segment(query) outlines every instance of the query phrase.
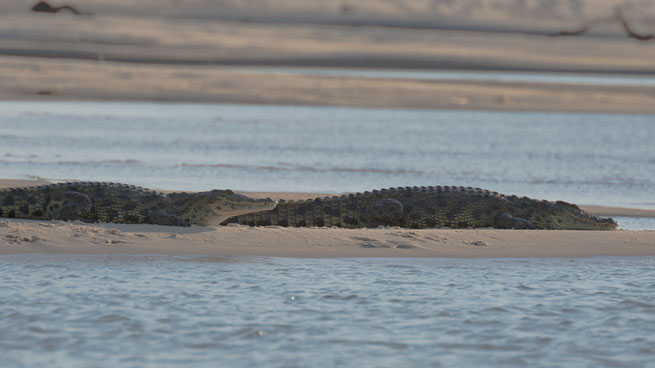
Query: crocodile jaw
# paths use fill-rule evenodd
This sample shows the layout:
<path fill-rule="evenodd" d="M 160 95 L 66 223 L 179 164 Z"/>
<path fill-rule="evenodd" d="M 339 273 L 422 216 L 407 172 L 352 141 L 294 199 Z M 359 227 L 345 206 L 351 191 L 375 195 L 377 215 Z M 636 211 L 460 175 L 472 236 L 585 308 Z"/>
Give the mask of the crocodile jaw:
<path fill-rule="evenodd" d="M 577 230 L 614 230 L 618 227 L 618 223 L 614 219 L 610 218 L 603 218 L 590 215 L 585 213 L 588 217 L 583 219 L 579 218 L 575 218 L 569 222 L 565 222 L 562 224 L 557 224 L 556 229 Z"/>
<path fill-rule="evenodd" d="M 277 201 L 273 201 L 269 199 L 264 199 L 260 200 L 256 200 L 251 202 L 243 202 L 223 203 L 220 209 L 214 208 L 213 210 L 213 214 L 207 217 L 206 226 L 212 226 L 216 227 L 229 218 L 234 216 L 271 210 L 277 206 Z"/>

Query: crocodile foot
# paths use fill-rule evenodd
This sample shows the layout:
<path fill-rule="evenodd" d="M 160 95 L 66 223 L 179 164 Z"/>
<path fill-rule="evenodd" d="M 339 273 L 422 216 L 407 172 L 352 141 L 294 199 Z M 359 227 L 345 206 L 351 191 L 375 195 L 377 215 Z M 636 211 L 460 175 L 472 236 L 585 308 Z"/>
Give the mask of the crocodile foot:
<path fill-rule="evenodd" d="M 381 225 L 386 226 L 399 226 L 403 213 L 403 204 L 397 200 L 389 198 L 385 198 L 376 201 L 369 209 L 369 213 L 368 226 L 373 227 Z"/>
<path fill-rule="evenodd" d="M 178 216 L 167 213 L 161 210 L 155 210 L 150 216 L 150 222 L 155 225 L 178 226 L 183 226 L 187 227 L 191 225 L 187 222 L 179 218 Z"/>
<path fill-rule="evenodd" d="M 75 220 L 85 220 L 85 216 L 90 210 L 92 206 L 92 201 L 87 195 L 79 192 L 69 191 L 64 193 L 58 198 L 53 199 L 50 203 L 47 210 L 48 217 L 54 220 L 70 221 Z"/>
<path fill-rule="evenodd" d="M 497 227 L 503 229 L 541 229 L 529 221 L 523 218 L 515 217 L 508 213 L 504 212 L 499 215 L 497 221 Z"/>

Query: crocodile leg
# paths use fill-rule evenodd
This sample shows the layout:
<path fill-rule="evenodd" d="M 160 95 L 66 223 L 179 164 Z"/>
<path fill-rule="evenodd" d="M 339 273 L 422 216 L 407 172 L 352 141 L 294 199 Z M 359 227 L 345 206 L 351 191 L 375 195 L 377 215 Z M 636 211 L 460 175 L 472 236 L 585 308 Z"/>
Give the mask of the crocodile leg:
<path fill-rule="evenodd" d="M 527 220 L 522 218 L 513 216 L 506 212 L 502 212 L 498 217 L 496 222 L 498 228 L 505 229 L 540 229 L 538 227 Z"/>
<path fill-rule="evenodd" d="M 79 192 L 69 191 L 60 196 L 51 200 L 47 207 L 46 212 L 49 218 L 56 220 L 69 221 L 76 220 L 89 221 L 88 216 L 87 216 L 92 207 L 92 201 L 87 195 Z"/>
<path fill-rule="evenodd" d="M 376 201 L 368 210 L 368 227 L 385 226 L 400 226 L 404 208 L 402 203 L 397 200 L 389 198 L 384 198 Z"/>
<path fill-rule="evenodd" d="M 187 227 L 191 225 L 177 216 L 165 212 L 161 210 L 155 210 L 150 216 L 150 223 L 157 225 L 178 226 L 185 226 Z"/>

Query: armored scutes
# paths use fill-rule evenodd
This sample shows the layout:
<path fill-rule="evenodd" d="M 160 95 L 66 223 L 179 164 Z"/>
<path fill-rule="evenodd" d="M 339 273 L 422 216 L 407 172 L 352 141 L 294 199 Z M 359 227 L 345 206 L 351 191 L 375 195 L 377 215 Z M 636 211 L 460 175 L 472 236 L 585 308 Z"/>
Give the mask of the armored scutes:
<path fill-rule="evenodd" d="M 508 196 L 478 188 L 465 187 L 433 186 L 429 187 L 404 187 L 376 190 L 369 192 L 301 201 L 280 201 L 275 209 L 231 218 L 224 223 L 238 223 L 252 226 L 275 225 L 287 227 L 322 226 L 334 226 L 348 228 L 356 228 L 386 226 L 396 226 L 406 228 L 433 228 L 437 227 L 462 228 L 474 228 L 489 227 L 507 229 L 556 229 L 611 230 L 616 229 L 617 223 L 612 219 L 598 218 L 587 213 L 575 205 L 560 201 L 556 202 L 530 199 L 526 197 Z"/>
<path fill-rule="evenodd" d="M 150 190 L 125 184 L 90 182 L 69 182 L 65 183 L 30 187 L 0 189 L 0 217 L 46 220 L 80 220 L 86 222 L 103 222 L 189 226 L 193 224 L 207 226 L 216 226 L 226 219 L 232 216 L 275 208 L 276 202 L 270 199 L 254 199 L 235 193 L 230 190 L 216 190 L 194 193 L 175 193 L 163 194 Z"/>

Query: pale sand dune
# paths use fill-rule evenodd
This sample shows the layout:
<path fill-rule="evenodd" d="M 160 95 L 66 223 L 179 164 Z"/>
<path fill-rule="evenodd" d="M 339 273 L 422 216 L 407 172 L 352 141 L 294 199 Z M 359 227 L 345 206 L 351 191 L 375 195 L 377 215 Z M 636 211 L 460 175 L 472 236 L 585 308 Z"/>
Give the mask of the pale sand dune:
<path fill-rule="evenodd" d="M 469 81 L 423 81 L 419 80 L 350 77 L 346 78 L 269 73 L 250 73 L 246 71 L 212 67 L 104 63 L 76 60 L 48 59 L 17 57 L 0 57 L 0 99 L 8 100 L 85 101 L 149 101 L 301 105 L 394 108 L 543 111 L 655 113 L 655 86 L 605 86 Z"/>
<path fill-rule="evenodd" d="M 593 86 L 508 82 L 456 81 L 425 81 L 402 79 L 312 76 L 230 69 L 236 65 L 259 66 L 490 70 L 655 74 L 655 42 L 639 42 L 625 36 L 618 24 L 606 24 L 585 37 L 547 37 L 557 30 L 577 28 L 587 20 L 610 15 L 619 0 L 555 2 L 525 1 L 393 1 L 321 2 L 202 0 L 184 2 L 147 0 L 138 2 L 98 0 L 74 4 L 93 16 L 29 13 L 30 1 L 0 4 L 0 100 L 103 100 L 278 104 L 404 108 L 655 113 L 655 86 Z M 647 1 L 633 1 L 623 10 L 641 33 L 651 33 L 655 7 Z"/>
<path fill-rule="evenodd" d="M 88 254 L 127 253 L 205 254 L 221 256 L 265 256 L 321 258 L 326 257 L 451 257 L 464 258 L 487 257 L 576 257 L 599 256 L 655 256 L 655 231 L 613 231 L 609 232 L 567 231 L 500 230 L 492 229 L 458 230 L 447 229 L 415 230 L 392 228 L 365 229 L 261 227 L 231 226 L 218 228 L 193 226 L 188 228 L 147 225 L 97 224 L 1 219 L 0 224 L 0 254 L 29 253 L 83 253 Z M 317 196 L 309 193 L 247 193 L 254 196 L 294 198 L 298 199 Z M 22 180 L 0 180 L 0 188 L 29 184 Z"/>
<path fill-rule="evenodd" d="M 606 17 L 612 14 L 616 6 L 621 6 L 624 14 L 634 20 L 639 26 L 646 27 L 652 24 L 652 15 L 655 11 L 655 4 L 649 0 L 570 0 L 566 1 L 516 0 L 494 0 L 490 1 L 470 0 L 353 0 L 333 1 L 311 0 L 296 1 L 282 0 L 144 0 L 94 0 L 76 1 L 72 0 L 65 2 L 77 7 L 79 11 L 90 12 L 96 16 L 176 19 L 204 19 L 297 24 L 336 24 L 398 26 L 421 28 L 519 30 L 528 31 L 552 29 L 591 19 Z M 35 0 L 17 0 L 0 3 L 0 12 L 12 16 L 22 14 L 34 4 Z M 53 5 L 64 2 L 52 0 Z"/>

